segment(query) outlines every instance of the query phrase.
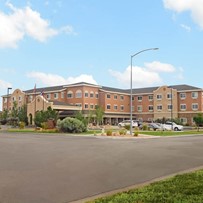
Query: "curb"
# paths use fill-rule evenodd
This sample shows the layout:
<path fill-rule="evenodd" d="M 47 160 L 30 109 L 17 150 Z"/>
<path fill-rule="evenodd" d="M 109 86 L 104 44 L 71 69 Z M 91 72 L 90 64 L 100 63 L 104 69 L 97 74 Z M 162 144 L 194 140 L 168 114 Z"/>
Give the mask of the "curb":
<path fill-rule="evenodd" d="M 153 183 L 171 178 L 177 175 L 180 175 L 201 170 L 203 169 L 203 166 L 199 166 L 199 167 L 192 168 L 177 172 L 178 173 L 173 173 L 169 175 L 158 177 L 160 178 L 151 179 L 153 180 L 146 181 L 142 183 L 129 186 L 124 188 L 118 189 L 112 191 L 106 192 L 92 196 L 82 199 L 70 202 L 71 203 L 84 203 L 88 201 L 92 201 L 96 199 L 104 197 L 113 195 L 118 193 L 125 192 L 129 191 L 129 190 L 138 188 L 146 186 L 152 183 Z"/>

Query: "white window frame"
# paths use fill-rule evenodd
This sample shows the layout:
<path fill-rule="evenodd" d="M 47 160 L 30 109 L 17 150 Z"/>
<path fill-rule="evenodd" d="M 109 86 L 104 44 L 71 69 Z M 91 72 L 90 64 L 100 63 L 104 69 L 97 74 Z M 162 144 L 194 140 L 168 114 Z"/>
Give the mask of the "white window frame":
<path fill-rule="evenodd" d="M 107 110 L 111 110 L 111 105 L 109 104 L 107 104 L 106 107 Z"/>
<path fill-rule="evenodd" d="M 168 111 L 172 111 L 173 109 L 173 105 L 172 104 L 168 104 L 167 109 L 168 107 Z"/>
<path fill-rule="evenodd" d="M 191 95 L 193 99 L 197 99 L 198 97 L 198 92 L 192 92 Z"/>
<path fill-rule="evenodd" d="M 123 101 L 124 99 L 124 95 L 120 95 L 120 100 Z"/>
<path fill-rule="evenodd" d="M 77 90 L 75 94 L 75 98 L 82 98 L 82 92 L 79 88 L 79 90 Z"/>
<path fill-rule="evenodd" d="M 89 104 L 87 103 L 84 104 L 84 109 L 89 109 Z"/>
<path fill-rule="evenodd" d="M 73 92 L 72 91 L 68 91 L 67 96 L 67 98 L 70 98 L 68 99 L 73 98 Z"/>
<path fill-rule="evenodd" d="M 138 113 L 139 112 L 142 112 L 143 110 L 142 105 L 138 105 L 137 108 Z"/>
<path fill-rule="evenodd" d="M 148 108 L 149 112 L 152 112 L 154 110 L 153 105 L 149 105 Z M 152 107 L 152 109 L 149 108 Z"/>
<path fill-rule="evenodd" d="M 138 96 L 137 98 L 138 102 L 141 102 L 143 98 L 142 96 Z"/>
<path fill-rule="evenodd" d="M 63 100 L 64 96 L 64 92 L 61 92 L 61 97 Z"/>
<path fill-rule="evenodd" d="M 89 92 L 87 91 L 84 92 L 84 97 L 87 98 L 89 97 Z"/>
<path fill-rule="evenodd" d="M 92 90 L 90 93 L 90 98 L 94 98 L 94 92 Z"/>
<path fill-rule="evenodd" d="M 118 96 L 119 95 L 114 95 L 114 100 L 117 100 Z"/>
<path fill-rule="evenodd" d="M 153 101 L 153 95 L 149 95 L 148 98 L 149 101 Z"/>
<path fill-rule="evenodd" d="M 95 98 L 98 99 L 99 97 L 99 96 L 98 92 L 95 92 Z"/>
<path fill-rule="evenodd" d="M 94 104 L 91 103 L 90 105 L 90 109 L 94 109 Z"/>
<path fill-rule="evenodd" d="M 192 103 L 192 110 L 197 111 L 199 108 L 198 103 Z M 197 106 L 197 108 L 194 108 L 194 106 Z"/>
<path fill-rule="evenodd" d="M 51 98 L 51 94 L 49 92 L 46 96 L 47 100 L 50 100 Z"/>
<path fill-rule="evenodd" d="M 187 107 L 186 104 L 180 104 L 180 110 L 182 111 L 186 111 Z M 186 108 L 183 108 L 184 107 Z"/>
<path fill-rule="evenodd" d="M 114 110 L 118 111 L 116 110 L 118 110 L 118 105 L 114 105 Z"/>
<path fill-rule="evenodd" d="M 186 99 L 186 93 L 180 93 L 180 99 L 182 100 Z"/>
<path fill-rule="evenodd" d="M 58 99 L 58 93 L 54 93 L 54 99 Z"/>
<path fill-rule="evenodd" d="M 163 108 L 162 105 L 157 105 L 157 111 L 162 111 Z M 160 107 L 161 107 L 161 108 L 160 109 Z"/>
<path fill-rule="evenodd" d="M 107 94 L 106 97 L 107 99 L 111 99 L 111 94 Z"/>
<path fill-rule="evenodd" d="M 124 105 L 120 105 L 120 111 L 124 111 Z"/>
<path fill-rule="evenodd" d="M 82 107 L 82 104 L 80 103 L 75 103 L 75 106 Z"/>
<path fill-rule="evenodd" d="M 162 100 L 162 94 L 157 94 L 156 96 L 157 100 Z"/>

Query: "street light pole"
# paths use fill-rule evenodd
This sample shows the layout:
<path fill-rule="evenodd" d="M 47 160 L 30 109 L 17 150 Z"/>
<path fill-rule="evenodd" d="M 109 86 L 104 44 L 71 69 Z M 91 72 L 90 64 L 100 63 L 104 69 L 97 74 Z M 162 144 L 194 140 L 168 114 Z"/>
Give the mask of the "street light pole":
<path fill-rule="evenodd" d="M 134 57 L 139 54 L 146 51 L 154 50 L 158 50 L 158 48 L 148 48 L 150 49 L 145 49 L 138 52 L 133 55 L 131 55 L 131 68 L 130 72 L 131 70 L 130 77 L 130 135 L 132 135 L 132 65 L 133 57 Z"/>

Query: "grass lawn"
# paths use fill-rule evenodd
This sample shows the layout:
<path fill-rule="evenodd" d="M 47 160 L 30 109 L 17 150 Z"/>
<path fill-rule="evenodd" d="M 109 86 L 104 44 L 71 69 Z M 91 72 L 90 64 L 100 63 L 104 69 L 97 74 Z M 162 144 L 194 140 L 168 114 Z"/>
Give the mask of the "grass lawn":
<path fill-rule="evenodd" d="M 203 203 L 203 169 L 195 172 L 181 175 L 174 176 L 174 177 L 166 180 L 150 184 L 150 185 L 140 188 L 128 191 L 128 192 L 121 193 L 92 201 L 90 203 Z"/>
<path fill-rule="evenodd" d="M 199 134 L 203 134 L 203 131 L 199 131 L 196 130 L 192 131 L 139 131 L 140 134 L 150 135 L 159 136 L 168 136 L 183 135 L 192 135 Z"/>

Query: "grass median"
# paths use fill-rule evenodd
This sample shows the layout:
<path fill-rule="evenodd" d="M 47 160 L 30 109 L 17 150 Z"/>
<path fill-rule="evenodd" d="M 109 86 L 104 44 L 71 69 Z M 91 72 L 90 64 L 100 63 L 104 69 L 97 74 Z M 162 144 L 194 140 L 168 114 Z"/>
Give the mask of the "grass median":
<path fill-rule="evenodd" d="M 181 175 L 177 175 L 172 178 L 162 181 L 153 183 L 147 186 L 146 186 L 125 192 L 116 194 L 108 197 L 97 199 L 93 201 L 89 201 L 88 203 L 203 203 L 203 169 L 198 171 Z"/>

